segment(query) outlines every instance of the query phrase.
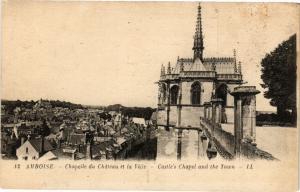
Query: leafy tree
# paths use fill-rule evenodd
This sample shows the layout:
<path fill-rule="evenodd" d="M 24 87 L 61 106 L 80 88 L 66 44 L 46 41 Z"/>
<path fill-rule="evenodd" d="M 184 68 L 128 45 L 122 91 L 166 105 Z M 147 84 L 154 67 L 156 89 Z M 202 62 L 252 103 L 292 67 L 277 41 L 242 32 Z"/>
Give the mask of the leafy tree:
<path fill-rule="evenodd" d="M 277 113 L 279 117 L 284 118 L 287 110 L 292 110 L 292 117 L 295 122 L 296 118 L 296 33 L 287 40 L 279 44 L 277 48 L 263 58 L 261 62 L 262 69 L 262 73 L 261 77 L 264 83 L 261 86 L 267 90 L 263 93 L 265 98 L 271 99 L 270 104 L 273 106 L 277 107 Z"/>

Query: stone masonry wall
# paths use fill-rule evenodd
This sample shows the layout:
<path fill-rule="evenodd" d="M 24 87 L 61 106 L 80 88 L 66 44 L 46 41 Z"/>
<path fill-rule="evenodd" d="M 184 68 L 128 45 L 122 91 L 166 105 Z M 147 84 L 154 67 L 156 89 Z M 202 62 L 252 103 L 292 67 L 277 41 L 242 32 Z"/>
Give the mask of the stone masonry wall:
<path fill-rule="evenodd" d="M 157 114 L 157 124 L 160 125 L 165 125 L 166 123 L 166 112 L 167 114 L 166 110 L 159 110 Z"/>
<path fill-rule="evenodd" d="M 227 123 L 232 123 L 233 125 L 234 121 L 234 108 L 232 107 L 226 107 L 225 110 L 226 115 L 227 119 Z"/>
<path fill-rule="evenodd" d="M 203 117 L 204 115 L 204 108 L 202 107 L 190 107 L 184 106 L 186 107 L 182 107 L 181 116 L 181 126 L 186 127 L 199 127 L 200 125 L 200 116 Z"/>
<path fill-rule="evenodd" d="M 177 106 L 170 106 L 170 111 L 169 116 L 170 114 L 169 119 L 169 124 L 173 126 L 176 126 L 177 120 Z"/>
<path fill-rule="evenodd" d="M 229 153 L 234 156 L 235 154 L 235 143 L 234 145 L 235 138 L 232 134 L 225 131 L 221 129 L 221 125 L 217 124 L 214 124 L 209 121 L 205 120 L 201 117 L 201 124 L 210 134 L 213 139 L 211 140 L 216 140 L 215 144 L 218 145 L 222 145 L 218 147 L 220 148 L 219 149 L 227 150 L 224 152 L 224 151 L 221 153 Z M 241 146 L 241 155 L 248 158 L 253 159 L 258 159 L 275 160 L 275 158 L 270 154 L 256 147 L 256 146 L 249 143 L 243 142 Z"/>

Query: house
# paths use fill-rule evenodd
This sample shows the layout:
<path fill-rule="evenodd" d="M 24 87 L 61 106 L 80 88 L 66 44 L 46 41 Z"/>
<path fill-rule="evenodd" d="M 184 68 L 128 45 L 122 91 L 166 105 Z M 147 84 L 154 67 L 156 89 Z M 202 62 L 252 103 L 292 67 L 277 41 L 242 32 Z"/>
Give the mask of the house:
<path fill-rule="evenodd" d="M 72 145 L 85 145 L 87 141 L 86 134 L 78 133 L 80 134 L 76 133 L 71 133 L 73 134 L 70 134 L 68 139 L 68 143 Z"/>
<path fill-rule="evenodd" d="M 17 139 L 14 135 L 4 132 L 2 132 L 1 135 L 1 154 L 5 154 L 5 156 L 12 157 L 14 157 L 15 156 L 16 148 L 18 144 Z"/>
<path fill-rule="evenodd" d="M 37 138 L 35 139 L 29 139 L 22 145 L 16 150 L 16 155 L 18 159 L 28 160 L 29 159 L 36 160 L 38 159 L 47 152 L 53 150 L 53 148 L 49 142 L 50 141 L 44 140 L 46 139 L 42 140 L 41 138 Z"/>
<path fill-rule="evenodd" d="M 140 118 L 134 117 L 132 119 L 133 123 L 141 125 L 146 126 L 146 123 L 144 118 Z"/>

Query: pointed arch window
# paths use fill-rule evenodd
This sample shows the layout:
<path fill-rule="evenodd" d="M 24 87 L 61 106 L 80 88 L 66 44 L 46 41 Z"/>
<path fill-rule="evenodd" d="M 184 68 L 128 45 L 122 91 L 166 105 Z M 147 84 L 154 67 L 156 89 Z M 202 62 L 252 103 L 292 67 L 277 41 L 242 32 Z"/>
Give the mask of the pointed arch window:
<path fill-rule="evenodd" d="M 166 85 L 164 84 L 162 84 L 161 89 L 161 98 L 162 104 L 165 103 L 166 99 Z"/>
<path fill-rule="evenodd" d="M 171 104 L 177 104 L 178 92 L 178 87 L 179 86 L 175 85 L 173 86 L 172 86 L 170 91 L 171 95 Z"/>
<path fill-rule="evenodd" d="M 194 82 L 191 87 L 191 104 L 200 104 L 201 92 L 201 86 L 199 82 Z"/>

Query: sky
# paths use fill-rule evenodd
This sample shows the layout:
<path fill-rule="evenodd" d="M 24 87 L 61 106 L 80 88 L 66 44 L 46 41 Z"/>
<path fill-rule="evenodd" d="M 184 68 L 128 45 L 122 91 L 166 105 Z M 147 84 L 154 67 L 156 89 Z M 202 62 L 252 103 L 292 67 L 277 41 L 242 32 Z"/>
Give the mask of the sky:
<path fill-rule="evenodd" d="M 192 49 L 197 13 L 197 3 L 189 2 L 83 2 L 34 1 L 4 1 L 2 7 L 3 20 L 2 25 L 2 99 L 37 100 L 41 98 L 46 99 L 64 100 L 76 103 L 91 105 L 107 105 L 119 103 L 126 106 L 144 106 L 157 107 L 158 86 L 154 83 L 159 80 L 161 65 L 170 62 L 174 65 L 178 57 L 193 57 Z M 244 80 L 249 82 L 245 85 L 254 85 L 262 92 L 260 74 L 260 60 L 269 52 L 275 49 L 277 45 L 299 31 L 299 14 L 298 7 L 294 4 L 264 4 L 202 3 L 202 20 L 204 39 L 204 57 L 212 57 L 233 56 L 233 49 L 237 49 L 237 59 L 241 61 Z M 275 110 L 264 97 L 262 93 L 257 96 L 257 110 Z"/>

